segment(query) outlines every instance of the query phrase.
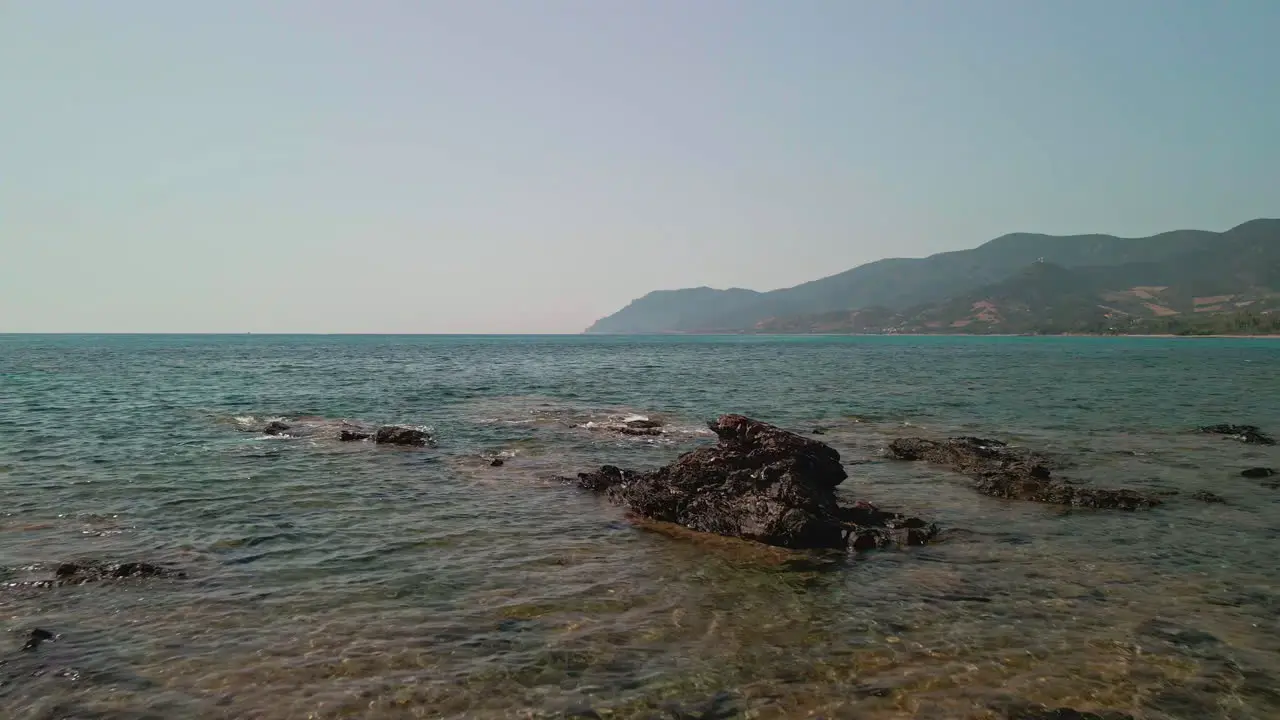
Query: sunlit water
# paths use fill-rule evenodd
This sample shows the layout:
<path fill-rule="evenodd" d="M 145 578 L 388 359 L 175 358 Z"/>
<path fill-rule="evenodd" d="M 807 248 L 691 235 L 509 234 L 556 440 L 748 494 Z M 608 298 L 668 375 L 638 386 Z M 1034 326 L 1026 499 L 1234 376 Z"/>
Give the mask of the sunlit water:
<path fill-rule="evenodd" d="M 48 577 L 55 563 L 75 559 L 146 560 L 184 569 L 188 577 L 0 591 L 0 717 L 123 718 L 551 717 L 591 709 L 602 717 L 660 717 L 666 702 L 694 712 L 721 691 L 745 717 L 1004 718 L 1020 703 L 1117 710 L 1143 718 L 1280 718 L 1280 489 L 1238 475 L 1246 466 L 1280 467 L 1278 450 L 1188 432 L 1206 422 L 1248 422 L 1280 434 L 1280 342 L 1260 340 L 882 338 L 7 337 L 0 339 L 0 582 Z M 730 410 L 807 432 L 821 425 L 850 469 L 843 494 L 934 519 L 949 530 L 940 545 L 852 557 L 797 553 L 637 524 L 617 508 L 553 479 L 604 463 L 653 468 L 708 439 L 704 421 Z M 1170 494 L 1164 506 L 1145 512 L 1090 512 L 984 497 L 948 471 L 884 460 L 881 449 L 894 436 L 962 433 L 1001 438 L 1069 457 L 1071 480 Z M 244 428 L 272 416 L 430 425 L 437 447 L 405 450 L 314 437 L 267 439 Z M 662 418 L 670 432 L 661 438 L 625 437 L 581 426 L 634 413 Z M 34 626 L 61 634 L 32 653 L 18 650 Z M 1223 495 L 1227 504 L 1202 504 L 1189 496 L 1202 488 Z"/>

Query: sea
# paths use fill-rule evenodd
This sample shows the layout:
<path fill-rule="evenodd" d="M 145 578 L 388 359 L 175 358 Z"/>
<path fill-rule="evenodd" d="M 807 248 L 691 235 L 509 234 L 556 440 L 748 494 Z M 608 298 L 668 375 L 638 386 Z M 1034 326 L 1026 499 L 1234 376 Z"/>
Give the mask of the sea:
<path fill-rule="evenodd" d="M 1213 423 L 1248 423 L 1280 435 L 1280 340 L 1048 337 L 203 336 L 0 336 L 0 717 L 8 719 L 754 718 L 977 719 L 1091 717 L 1042 713 L 1057 708 L 1146 719 L 1280 718 L 1280 482 L 1241 477 L 1246 467 L 1280 467 L 1280 449 L 1194 431 Z M 839 451 L 849 473 L 840 495 L 934 520 L 944 529 L 936 544 L 857 554 L 789 551 L 643 521 L 560 478 L 607 464 L 646 470 L 713 440 L 706 421 L 731 411 L 820 438 Z M 886 459 L 885 444 L 897 437 L 979 435 L 1055 455 L 1070 482 L 1157 494 L 1164 504 L 1143 512 L 1088 510 L 987 497 L 947 469 Z M 76 584 L 40 583 L 65 562 L 148 562 L 185 575 Z M 423 449 L 336 441 L 333 430 L 342 422 L 404 424 L 427 429 L 435 441 Z M 642 417 L 663 423 L 659 436 L 624 436 L 618 425 Z M 35 649 L 20 649 L 36 627 L 53 636 Z M 260 432 L 273 419 L 294 428 L 280 436 Z"/>

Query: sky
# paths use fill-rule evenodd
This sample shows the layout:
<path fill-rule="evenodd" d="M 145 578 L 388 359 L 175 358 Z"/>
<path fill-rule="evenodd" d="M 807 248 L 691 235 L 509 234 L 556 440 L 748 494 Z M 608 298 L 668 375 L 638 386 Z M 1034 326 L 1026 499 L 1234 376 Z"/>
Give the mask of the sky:
<path fill-rule="evenodd" d="M 695 286 L 777 289 L 873 261 L 971 247 L 1008 232 L 1148 234 L 1179 228 L 1223 230 L 1255 217 L 1280 217 L 1280 2 L 1180 0 L 897 0 L 508 0 L 225 0 L 221 2 L 0 0 L 0 332 L 301 332 L 508 333 L 575 332 L 651 290 Z"/>

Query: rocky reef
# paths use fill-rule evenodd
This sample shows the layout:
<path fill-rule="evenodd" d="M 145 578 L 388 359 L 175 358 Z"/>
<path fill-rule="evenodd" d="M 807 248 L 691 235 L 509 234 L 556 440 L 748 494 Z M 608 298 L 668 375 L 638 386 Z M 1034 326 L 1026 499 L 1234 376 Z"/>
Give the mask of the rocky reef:
<path fill-rule="evenodd" d="M 694 530 L 745 539 L 788 548 L 843 548 L 863 550 L 898 544 L 923 545 L 938 533 L 936 524 L 880 509 L 865 501 L 845 508 L 837 503 L 836 488 L 848 477 L 837 451 L 823 443 L 741 415 L 724 415 L 708 425 L 719 438 L 718 444 L 684 453 L 674 462 L 653 472 L 633 472 L 610 466 L 578 475 L 575 482 L 582 488 L 606 494 L 613 501 L 646 518 L 675 523 Z"/>
<path fill-rule="evenodd" d="M 1053 479 L 1049 459 L 1041 454 L 1011 448 L 1001 441 L 972 437 L 960 437 L 938 440 L 913 437 L 893 440 L 887 449 L 890 457 L 907 461 L 924 461 L 949 468 L 972 478 L 980 492 L 996 497 L 1092 508 L 1132 510 L 1151 507 L 1160 503 L 1158 499 L 1129 490 L 1103 489 L 1077 485 Z"/>

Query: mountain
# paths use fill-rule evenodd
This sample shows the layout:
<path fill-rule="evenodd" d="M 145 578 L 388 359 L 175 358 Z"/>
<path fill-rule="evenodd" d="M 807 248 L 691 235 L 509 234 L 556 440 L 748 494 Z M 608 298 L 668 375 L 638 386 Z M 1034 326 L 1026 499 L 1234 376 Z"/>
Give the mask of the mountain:
<path fill-rule="evenodd" d="M 1000 307 L 1004 328 L 1035 324 L 1049 308 L 1071 326 L 1105 317 L 1102 294 L 1131 309 L 1153 304 L 1166 310 L 1145 309 L 1147 314 L 1195 312 L 1194 299 L 1226 295 L 1245 297 L 1230 302 L 1246 302 L 1280 288 L 1280 264 L 1275 255 L 1280 246 L 1280 220 L 1254 220 L 1221 233 L 1184 229 L 1144 238 L 1122 238 L 1106 235 L 1054 236 L 1021 233 L 1002 236 L 973 249 L 943 253 L 920 259 L 885 259 L 791 288 L 765 292 L 701 289 L 652 292 L 587 328 L 589 333 L 730 332 L 872 332 L 889 327 L 934 329 L 992 325 L 994 311 L 979 304 L 988 302 Z"/>

